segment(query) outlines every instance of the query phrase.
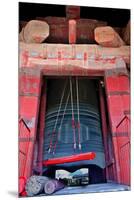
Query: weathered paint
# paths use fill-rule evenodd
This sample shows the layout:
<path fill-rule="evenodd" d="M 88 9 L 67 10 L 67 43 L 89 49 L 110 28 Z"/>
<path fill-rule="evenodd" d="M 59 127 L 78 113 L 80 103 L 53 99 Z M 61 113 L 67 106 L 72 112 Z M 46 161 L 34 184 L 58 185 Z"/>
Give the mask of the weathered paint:
<path fill-rule="evenodd" d="M 113 75 L 109 76 L 105 76 L 105 80 L 107 96 L 108 108 L 109 112 L 109 116 L 111 124 L 112 137 L 114 150 L 115 159 L 116 175 L 116 179 L 118 183 L 122 183 L 125 184 L 130 185 L 130 120 L 128 116 L 124 114 L 125 109 L 126 110 L 130 110 L 130 96 L 129 79 L 127 75 L 123 75 L 118 74 L 117 76 L 113 76 Z"/>
<path fill-rule="evenodd" d="M 28 148 L 29 144 L 30 133 L 30 129 L 29 128 L 25 122 L 22 118 L 20 118 L 19 123 L 19 142 L 21 142 L 25 141 L 25 149 L 24 146 L 22 144 L 24 143 L 20 143 L 19 150 L 20 156 L 19 154 L 20 158 L 19 156 L 20 160 L 20 163 L 19 168 L 20 166 L 19 175 L 20 177 L 24 176 L 24 172 L 23 174 L 24 171 L 27 153 Z"/>
<path fill-rule="evenodd" d="M 53 43 L 68 43 L 68 20 L 71 19 L 75 19 L 77 24 L 77 34 L 78 42 L 81 43 L 91 43 L 95 41 L 94 38 L 94 29 L 99 26 L 106 26 L 107 24 L 107 22 L 95 20 L 93 19 L 78 19 L 78 17 L 73 14 L 69 13 L 70 17 L 68 15 L 68 18 L 60 17 L 51 17 L 51 16 L 43 18 L 44 17 L 37 17 L 36 19 L 44 21 L 48 23 L 50 28 L 50 34 L 48 39 L 47 40 L 48 42 Z M 71 17 L 74 15 L 74 18 Z"/>
<path fill-rule="evenodd" d="M 23 68 L 20 72 L 20 82 L 19 87 L 20 85 L 19 92 L 20 95 L 19 100 L 19 110 L 20 120 L 21 118 L 23 122 L 24 120 L 25 128 L 26 126 L 28 131 L 29 129 L 29 134 L 22 137 L 22 136 L 24 133 L 24 129 L 20 128 L 20 133 L 19 148 L 23 149 L 27 152 L 24 153 L 26 154 L 25 159 L 22 160 L 25 162 L 25 166 L 23 169 L 19 168 L 20 172 L 19 172 L 21 177 L 23 173 L 23 177 L 26 179 L 32 174 L 33 154 L 35 141 L 36 135 L 37 126 L 38 116 L 38 110 L 40 98 L 40 87 L 41 77 L 32 69 L 26 70 L 26 72 Z M 19 160 L 21 160 L 22 155 L 21 153 Z M 28 142 L 28 146 L 26 149 L 25 147 Z"/>
<path fill-rule="evenodd" d="M 20 79 L 19 90 L 19 95 L 22 96 L 38 96 L 39 94 L 39 88 L 38 86 L 40 81 L 37 77 L 30 75 L 32 76 L 28 76 L 26 75 L 20 74 L 19 79 Z"/>
<path fill-rule="evenodd" d="M 119 47 L 125 45 L 124 41 L 122 39 L 116 31 L 110 26 L 106 26 L 104 27 L 97 27 L 94 32 L 94 35 L 96 42 L 102 46 L 107 47 Z"/>
<path fill-rule="evenodd" d="M 39 56 L 35 57 L 29 57 L 26 52 L 26 57 L 25 62 L 21 62 L 20 79 L 20 87 L 19 91 L 20 95 L 19 103 L 20 107 L 19 111 L 20 113 L 20 117 L 23 119 L 30 130 L 30 134 L 25 140 L 25 146 L 27 140 L 29 143 L 25 163 L 25 169 L 21 171 L 23 171 L 23 177 L 27 179 L 32 173 L 33 155 L 35 141 L 37 129 L 38 114 L 39 108 L 40 99 L 41 79 L 42 74 L 46 76 L 73 76 L 105 76 L 105 82 L 106 88 L 110 122 L 111 126 L 112 136 L 114 151 L 115 160 L 108 161 L 108 165 L 113 167 L 109 167 L 109 175 L 113 177 L 119 183 L 129 184 L 130 180 L 129 171 L 129 164 L 130 166 L 129 157 L 130 136 L 129 131 L 129 113 L 130 109 L 129 102 L 129 92 L 130 90 L 129 85 L 124 58 L 122 60 L 122 55 L 115 59 L 113 57 L 109 58 L 105 55 L 102 60 L 102 58 L 94 57 L 93 51 L 91 55 L 88 47 L 88 51 L 84 50 L 85 47 L 76 46 L 72 45 L 73 46 L 66 46 L 72 50 L 70 51 L 69 49 L 68 54 L 65 54 L 66 49 L 59 51 L 58 55 L 58 59 L 43 59 Z M 40 49 L 40 55 L 45 55 L 47 57 L 50 53 L 52 49 L 53 45 L 52 44 L 51 48 Z M 73 59 L 71 60 L 63 60 L 63 53 L 65 56 L 71 55 Z M 41 160 L 42 143 L 40 140 L 39 155 L 39 160 Z M 24 140 L 20 139 L 20 143 L 24 148 Z M 129 135 L 120 135 L 121 131 L 123 133 L 127 132 Z M 74 55 L 77 55 L 78 60 L 74 60 Z M 123 155 L 125 155 L 126 161 L 123 160 Z M 123 122 L 120 126 L 117 125 Z M 88 59 L 90 55 L 92 58 Z M 124 125 L 125 122 L 128 125 Z M 127 169 L 128 173 L 125 173 Z M 124 116 L 126 116 L 124 121 Z M 43 49 L 43 54 L 42 53 L 42 49 Z"/>
<path fill-rule="evenodd" d="M 42 163 L 43 159 L 43 151 L 44 137 L 45 119 L 46 101 L 47 96 L 46 91 L 46 82 L 44 79 L 43 83 L 41 96 L 40 111 L 40 115 L 39 120 L 40 118 L 39 125 L 39 134 L 38 139 L 39 137 L 38 146 L 38 151 L 37 164 L 37 168 L 39 173 L 42 174 L 43 167 Z"/>
<path fill-rule="evenodd" d="M 100 61 L 106 62 L 110 62 L 114 63 L 116 59 L 120 59 L 119 58 L 123 59 L 126 63 L 130 63 L 130 46 L 122 46 L 118 48 L 110 48 L 102 47 L 98 45 L 93 45 L 81 44 L 83 45 L 75 44 L 71 44 L 73 45 L 67 44 L 40 44 L 26 44 L 21 42 L 20 45 L 20 67 L 26 66 L 28 61 L 27 57 L 31 58 L 47 60 L 54 60 L 54 62 L 59 59 L 58 58 L 59 51 L 61 55 L 60 59 L 64 61 L 65 61 L 65 63 L 72 60 L 79 61 L 83 61 L 84 59 L 84 55 L 86 52 L 87 56 L 87 60 L 99 62 Z"/>

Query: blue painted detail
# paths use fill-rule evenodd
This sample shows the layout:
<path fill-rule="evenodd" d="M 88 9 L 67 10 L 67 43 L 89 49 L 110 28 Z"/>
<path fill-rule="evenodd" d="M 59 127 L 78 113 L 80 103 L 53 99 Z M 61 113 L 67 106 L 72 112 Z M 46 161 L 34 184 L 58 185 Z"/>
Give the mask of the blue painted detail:
<path fill-rule="evenodd" d="M 38 52 L 32 51 L 31 53 L 30 51 L 30 56 L 35 57 L 39 56 L 39 53 Z"/>
<path fill-rule="evenodd" d="M 83 59 L 84 57 L 82 53 L 77 53 L 76 55 L 76 59 Z"/>

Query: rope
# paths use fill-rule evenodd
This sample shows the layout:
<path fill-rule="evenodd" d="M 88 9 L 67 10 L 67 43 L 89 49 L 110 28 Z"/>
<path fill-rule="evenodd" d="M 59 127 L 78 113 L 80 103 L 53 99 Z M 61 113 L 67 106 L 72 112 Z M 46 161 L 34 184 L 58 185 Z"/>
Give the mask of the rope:
<path fill-rule="evenodd" d="M 71 96 L 71 100 L 72 114 L 72 125 L 73 133 L 74 147 L 74 151 L 76 148 L 76 139 L 75 126 L 74 113 L 73 103 L 73 99 L 72 86 L 72 79 L 70 76 L 70 88 Z"/>
<path fill-rule="evenodd" d="M 53 155 L 54 153 L 55 155 L 56 148 L 57 142 L 58 144 L 58 139 L 60 135 L 61 131 L 61 129 L 63 122 L 66 110 L 68 103 L 70 95 L 70 92 L 67 97 L 65 106 L 63 114 L 59 128 L 59 133 L 58 131 L 57 139 L 54 145 Z"/>
<path fill-rule="evenodd" d="M 81 150 L 81 146 L 80 135 L 80 119 L 79 106 L 79 88 L 78 83 L 78 79 L 76 76 L 76 87 L 77 101 L 77 106 L 78 116 L 77 114 L 78 118 L 78 122 L 77 126 L 78 130 L 78 140 L 79 146 L 79 150 Z"/>
<path fill-rule="evenodd" d="M 56 119 L 52 134 L 51 140 L 50 141 L 49 150 L 48 148 L 48 153 L 51 153 L 52 146 L 53 144 L 53 140 L 55 132 L 57 125 L 58 120 L 60 111 L 61 110 L 61 106 L 63 101 L 64 96 L 66 87 L 67 85 L 67 80 L 66 80 L 63 90 L 61 98 L 59 107 Z"/>

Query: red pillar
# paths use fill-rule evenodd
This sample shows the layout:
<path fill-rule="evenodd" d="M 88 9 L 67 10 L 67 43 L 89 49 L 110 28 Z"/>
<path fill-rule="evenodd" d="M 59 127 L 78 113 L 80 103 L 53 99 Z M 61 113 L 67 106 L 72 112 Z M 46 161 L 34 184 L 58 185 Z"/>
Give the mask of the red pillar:
<path fill-rule="evenodd" d="M 75 44 L 76 42 L 76 21 L 74 20 L 69 20 L 69 44 Z"/>
<path fill-rule="evenodd" d="M 26 180 L 32 174 L 33 156 L 34 147 L 35 143 L 37 129 L 38 115 L 39 106 L 40 98 L 41 77 L 40 71 L 28 68 L 29 69 L 23 68 L 21 68 L 20 70 L 19 79 L 20 77 L 19 92 L 19 114 L 20 118 L 24 121 L 29 130 L 29 134 L 27 138 L 20 138 L 19 144 L 19 148 L 21 147 L 25 148 L 25 144 L 28 140 L 29 143 L 27 151 L 24 156 L 25 156 L 25 167 L 23 172 L 21 172 L 25 178 Z M 22 135 L 21 131 L 20 134 L 21 135 Z M 19 157 L 19 161 L 20 163 L 20 159 Z"/>
<path fill-rule="evenodd" d="M 105 81 L 107 96 L 108 107 L 109 117 L 111 125 L 112 138 L 114 151 L 115 159 L 117 182 L 120 183 L 129 185 L 130 183 L 130 131 L 130 124 L 129 120 L 130 106 L 130 94 L 129 79 L 127 75 L 128 74 L 120 74 L 112 73 L 113 72 L 106 74 L 105 79 Z"/>
<path fill-rule="evenodd" d="M 42 174 L 43 166 L 43 152 L 44 136 L 45 121 L 46 107 L 46 84 L 45 80 L 43 85 L 41 98 L 40 111 L 40 120 L 39 125 L 40 123 L 39 128 L 39 136 L 38 151 L 37 165 L 38 171 L 39 169 L 40 174 Z"/>
<path fill-rule="evenodd" d="M 107 143 L 108 135 L 108 130 L 106 118 L 106 106 L 104 101 L 103 86 L 104 82 L 103 84 L 100 80 L 99 84 L 99 88 L 100 104 L 101 116 L 102 128 L 103 138 L 104 146 L 105 154 L 106 170 L 106 175 L 107 181 L 109 176 L 108 171 L 107 165 L 108 157 L 108 147 Z"/>

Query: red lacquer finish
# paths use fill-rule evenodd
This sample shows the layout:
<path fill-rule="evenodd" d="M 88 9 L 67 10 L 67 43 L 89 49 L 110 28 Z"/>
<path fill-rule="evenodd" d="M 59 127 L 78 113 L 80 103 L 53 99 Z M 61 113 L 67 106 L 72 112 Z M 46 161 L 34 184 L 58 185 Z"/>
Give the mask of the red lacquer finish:
<path fill-rule="evenodd" d="M 39 130 L 39 135 L 38 150 L 37 166 L 38 171 L 39 169 L 40 174 L 42 174 L 42 170 L 43 166 L 42 164 L 43 158 L 43 152 L 44 136 L 45 121 L 46 101 L 46 82 L 44 81 L 42 89 L 41 101 L 40 108 L 40 118 L 39 125 L 40 123 Z"/>
<path fill-rule="evenodd" d="M 76 42 L 76 21 L 74 20 L 69 20 L 69 44 L 75 44 Z"/>
<path fill-rule="evenodd" d="M 112 139 L 114 152 L 115 159 L 114 161 L 115 165 L 116 181 L 119 183 L 130 185 L 130 93 L 129 82 L 129 78 L 127 75 L 119 74 L 115 76 L 114 74 L 110 74 L 108 77 L 106 74 L 105 80 L 107 96 L 108 108 L 109 113 L 109 117 L 111 124 Z"/>
<path fill-rule="evenodd" d="M 69 156 L 57 158 L 50 159 L 45 161 L 43 161 L 43 165 L 46 166 L 58 164 L 60 164 L 74 162 L 85 160 L 93 160 L 96 156 L 97 155 L 93 152 L 91 152 L 87 153 L 80 154 Z"/>
<path fill-rule="evenodd" d="M 38 113 L 40 97 L 40 84 L 41 80 L 40 73 L 39 74 L 35 71 L 31 69 L 28 70 L 22 70 L 21 69 L 20 74 L 19 103 L 19 114 L 20 118 L 19 125 L 19 174 L 20 180 L 19 178 L 20 184 L 20 191 L 21 193 L 24 189 L 24 180 L 20 177 L 22 177 L 26 180 L 32 175 L 33 159 L 33 155 L 36 137 L 37 127 L 38 117 Z"/>
<path fill-rule="evenodd" d="M 24 177 L 19 177 L 19 194 L 22 194 L 24 191 L 25 186 L 26 182 L 26 178 Z"/>

